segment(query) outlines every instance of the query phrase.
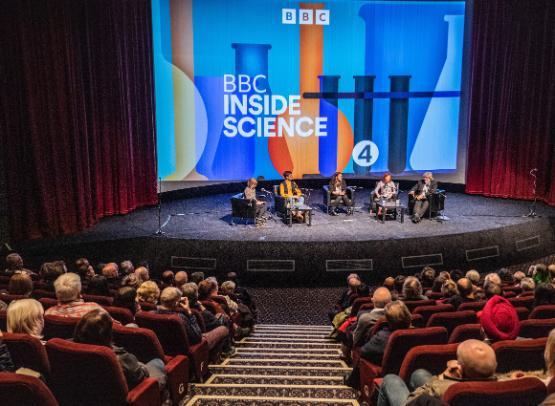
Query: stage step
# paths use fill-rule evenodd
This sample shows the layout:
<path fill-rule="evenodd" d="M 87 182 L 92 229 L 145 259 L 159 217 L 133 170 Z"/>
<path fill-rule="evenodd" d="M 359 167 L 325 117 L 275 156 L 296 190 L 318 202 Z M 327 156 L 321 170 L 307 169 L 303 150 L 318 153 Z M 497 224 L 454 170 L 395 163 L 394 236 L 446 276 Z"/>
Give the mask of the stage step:
<path fill-rule="evenodd" d="M 237 342 L 239 343 L 262 342 L 279 342 L 302 343 L 338 343 L 334 340 L 329 338 L 323 338 L 320 336 L 317 338 L 288 337 L 261 337 L 256 336 L 252 337 L 247 337 Z"/>
<path fill-rule="evenodd" d="M 250 341 L 248 342 L 237 342 L 235 347 L 242 348 L 246 348 L 269 349 L 273 348 L 308 349 L 339 349 L 341 344 L 327 343 L 297 342 L 255 341 Z"/>
<path fill-rule="evenodd" d="M 277 358 L 267 359 L 257 359 L 229 358 L 219 365 L 236 366 L 263 366 L 272 367 L 276 366 L 307 367 L 321 367 L 344 368 L 348 367 L 344 361 L 338 360 L 305 359 L 281 359 Z"/>
<path fill-rule="evenodd" d="M 351 368 L 337 367 L 300 366 L 292 366 L 282 365 L 278 366 L 256 365 L 210 365 L 209 368 L 213 373 L 222 374 L 276 375 L 288 375 L 323 376 L 344 376 L 346 373 L 351 371 Z"/>
<path fill-rule="evenodd" d="M 223 399 L 229 396 L 263 396 L 267 398 L 279 397 L 282 398 L 326 398 L 355 399 L 355 395 L 353 391 L 350 387 L 342 385 L 304 385 L 300 384 L 296 385 L 280 384 L 203 384 L 201 385 L 195 385 L 195 395 L 206 395 L 219 396 Z"/>
<path fill-rule="evenodd" d="M 317 376 L 295 375 L 259 375 L 237 374 L 212 374 L 204 384 L 249 384 L 272 385 L 288 385 L 292 386 L 299 385 L 305 385 L 328 386 L 332 385 L 339 386 L 343 385 L 343 376 Z"/>
<path fill-rule="evenodd" d="M 200 396 L 194 396 L 190 401 L 186 403 L 186 406 L 222 406 L 220 405 L 233 406 L 235 405 L 240 406 L 261 404 L 262 405 L 278 405 L 283 406 L 292 405 L 313 406 L 342 405 L 360 405 L 355 399 L 326 399 L 304 398 L 289 398 L 277 397 L 273 398 L 264 396 L 214 396 L 202 395 Z"/>
<path fill-rule="evenodd" d="M 230 358 L 235 359 L 276 359 L 274 358 L 283 359 L 305 359 L 328 360 L 337 360 L 340 352 L 334 350 L 329 353 L 322 353 L 320 352 L 316 353 L 306 352 L 302 353 L 292 352 L 268 352 L 267 353 L 265 349 L 264 352 L 237 352 Z"/>

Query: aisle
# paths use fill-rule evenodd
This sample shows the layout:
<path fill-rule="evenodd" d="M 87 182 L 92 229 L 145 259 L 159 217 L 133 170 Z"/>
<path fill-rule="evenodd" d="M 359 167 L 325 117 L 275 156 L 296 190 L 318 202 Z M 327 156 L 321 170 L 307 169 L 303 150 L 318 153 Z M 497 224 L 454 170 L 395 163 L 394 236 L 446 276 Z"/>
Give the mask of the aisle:
<path fill-rule="evenodd" d="M 343 376 L 351 370 L 340 358 L 339 344 L 327 338 L 331 330 L 329 326 L 273 325 L 257 325 L 253 335 L 236 343 L 237 353 L 220 364 L 210 366 L 212 375 L 205 383 L 192 385 L 190 398 L 186 405 L 192 406 L 209 405 L 251 405 L 255 404 L 276 405 L 358 405 L 354 391 L 343 384 Z"/>

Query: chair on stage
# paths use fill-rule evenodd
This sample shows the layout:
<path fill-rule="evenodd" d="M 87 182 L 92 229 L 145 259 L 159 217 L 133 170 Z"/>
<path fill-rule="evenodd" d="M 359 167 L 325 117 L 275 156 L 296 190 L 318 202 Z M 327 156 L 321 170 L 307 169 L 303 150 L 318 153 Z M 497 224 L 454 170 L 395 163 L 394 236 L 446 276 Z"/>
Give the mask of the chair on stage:
<path fill-rule="evenodd" d="M 438 214 L 444 210 L 446 194 L 445 190 L 441 189 L 437 189 L 434 193 L 427 195 L 428 204 L 427 217 L 430 219 Z M 409 194 L 408 207 L 408 214 L 412 215 L 414 210 L 415 200 L 413 195 Z"/>
<path fill-rule="evenodd" d="M 375 212 L 377 216 L 377 209 L 376 205 L 375 196 L 374 190 L 373 189 L 370 195 L 370 213 Z M 397 193 L 392 196 L 389 200 L 394 201 L 398 199 L 399 197 L 400 192 L 399 187 L 399 183 L 394 181 L 397 192 Z M 390 210 L 390 212 L 385 214 L 394 216 L 395 219 L 397 215 L 397 210 Z M 376 181 L 376 187 L 379 182 L 380 181 Z"/>
<path fill-rule="evenodd" d="M 329 187 L 329 185 L 324 185 L 323 188 L 323 202 L 326 207 L 326 213 L 330 215 L 330 208 L 332 207 L 331 200 L 331 191 Z M 347 187 L 346 194 L 348 198 L 352 201 L 352 205 L 354 206 L 355 202 L 355 192 L 354 188 L 350 187 Z M 343 203 L 340 205 L 345 206 Z"/>
<path fill-rule="evenodd" d="M 256 223 L 256 205 L 253 201 L 249 199 L 245 199 L 243 193 L 240 193 L 235 195 L 230 198 L 232 209 L 232 216 L 231 223 L 234 224 L 234 219 L 238 218 L 246 223 L 250 220 Z"/>

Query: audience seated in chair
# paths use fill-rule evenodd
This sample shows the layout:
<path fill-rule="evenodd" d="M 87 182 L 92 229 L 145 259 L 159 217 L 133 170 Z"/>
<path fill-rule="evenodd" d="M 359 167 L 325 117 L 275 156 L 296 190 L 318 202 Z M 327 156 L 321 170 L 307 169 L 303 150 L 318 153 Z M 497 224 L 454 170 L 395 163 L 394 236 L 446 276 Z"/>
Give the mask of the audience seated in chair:
<path fill-rule="evenodd" d="M 55 306 L 49 308 L 45 313 L 47 315 L 53 315 L 65 317 L 74 317 L 78 318 L 92 310 L 98 309 L 102 309 L 97 303 L 91 302 L 84 302 L 81 298 L 81 281 L 79 275 L 72 273 L 64 273 L 55 280 L 54 286 L 58 304 Z"/>
<path fill-rule="evenodd" d="M 424 296 L 422 286 L 419 280 L 415 276 L 410 276 L 405 279 L 403 284 L 402 293 L 402 300 L 407 301 L 428 300 L 428 297 Z"/>
<path fill-rule="evenodd" d="M 120 280 L 119 269 L 118 265 L 114 262 L 110 262 L 105 265 L 102 270 L 101 274 L 106 280 L 108 285 L 112 288 L 117 288 L 120 284 Z"/>
<path fill-rule="evenodd" d="M 544 283 L 537 283 L 535 289 L 533 307 L 544 305 L 555 304 L 555 289 L 552 284 Z"/>
<path fill-rule="evenodd" d="M 479 320 L 483 331 L 486 337 L 485 341 L 491 343 L 503 340 L 513 340 L 517 338 L 520 328 L 519 318 L 515 309 L 508 300 L 496 294 L 487 302 L 482 311 L 478 313 Z"/>
<path fill-rule="evenodd" d="M 11 295 L 19 295 L 27 297 L 31 297 L 30 296 L 33 290 L 33 282 L 29 274 L 20 271 L 16 271 L 10 278 L 8 286 L 8 293 Z"/>
<path fill-rule="evenodd" d="M 25 273 L 31 276 L 37 276 L 34 272 L 30 270 L 25 268 L 23 259 L 21 255 L 15 252 L 7 255 L 5 259 L 6 267 L 2 274 L 0 275 L 5 276 L 10 276 L 17 272 Z"/>
<path fill-rule="evenodd" d="M 139 285 L 145 282 L 150 280 L 150 275 L 149 270 L 148 268 L 144 266 L 139 266 L 141 267 L 136 268 L 134 272 L 139 282 Z"/>
<path fill-rule="evenodd" d="M 1 330 L 0 333 L 0 372 L 15 372 L 16 368 L 10 354 L 6 345 L 2 339 L 3 335 Z"/>
<path fill-rule="evenodd" d="M 477 301 L 474 291 L 474 287 L 470 280 L 466 277 L 458 280 L 456 284 L 458 294 L 454 295 L 444 302 L 450 304 L 456 309 L 458 309 L 462 303 L 473 302 Z"/>
<path fill-rule="evenodd" d="M 374 308 L 367 311 L 360 311 L 357 316 L 357 320 L 356 327 L 353 333 L 353 345 L 357 346 L 362 341 L 369 331 L 379 319 L 385 317 L 385 308 L 392 300 L 391 292 L 386 287 L 380 287 L 373 292 L 372 301 Z"/>
<path fill-rule="evenodd" d="M 134 315 L 139 311 L 139 305 L 137 302 L 137 292 L 133 287 L 127 286 L 118 289 L 116 296 L 115 294 L 113 305 L 127 309 Z"/>
<path fill-rule="evenodd" d="M 90 295 L 103 296 L 110 296 L 109 284 L 108 280 L 105 276 L 101 275 L 96 275 L 90 279 L 85 290 L 86 294 Z"/>
<path fill-rule="evenodd" d="M 113 321 L 109 314 L 103 311 L 97 309 L 89 312 L 82 317 L 75 329 L 74 338 L 74 342 L 82 344 L 98 345 L 108 347 L 113 350 L 124 373 L 129 389 L 133 388 L 143 381 L 146 377 L 154 377 L 158 382 L 160 387 L 163 388 L 166 382 L 166 375 L 163 360 L 155 358 L 145 364 L 141 363 L 134 355 L 127 352 L 124 348 L 114 346 L 112 335 Z"/>
<path fill-rule="evenodd" d="M 153 281 L 148 280 L 142 283 L 139 287 L 137 291 L 137 302 L 141 305 L 157 305 L 160 295 L 160 290 L 157 284 Z"/>
<path fill-rule="evenodd" d="M 41 303 L 34 299 L 22 299 L 11 302 L 7 311 L 7 329 L 9 333 L 16 333 L 27 334 L 38 339 L 42 340 L 43 336 L 44 322 L 44 310 Z"/>

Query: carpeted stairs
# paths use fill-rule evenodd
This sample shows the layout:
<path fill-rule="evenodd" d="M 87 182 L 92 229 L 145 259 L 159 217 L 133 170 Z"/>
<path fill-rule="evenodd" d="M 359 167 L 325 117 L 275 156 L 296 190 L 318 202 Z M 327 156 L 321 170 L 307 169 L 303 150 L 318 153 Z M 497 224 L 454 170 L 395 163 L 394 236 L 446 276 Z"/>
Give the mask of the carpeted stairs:
<path fill-rule="evenodd" d="M 202 384 L 192 384 L 190 395 L 185 404 L 189 406 L 216 405 L 358 405 L 355 392 L 343 384 L 343 376 L 351 370 L 340 358 L 339 344 L 327 338 L 332 328 L 326 326 L 276 325 L 256 325 L 255 331 L 251 336 L 236 343 L 237 353 L 220 364 L 210 366 L 211 376 Z"/>

